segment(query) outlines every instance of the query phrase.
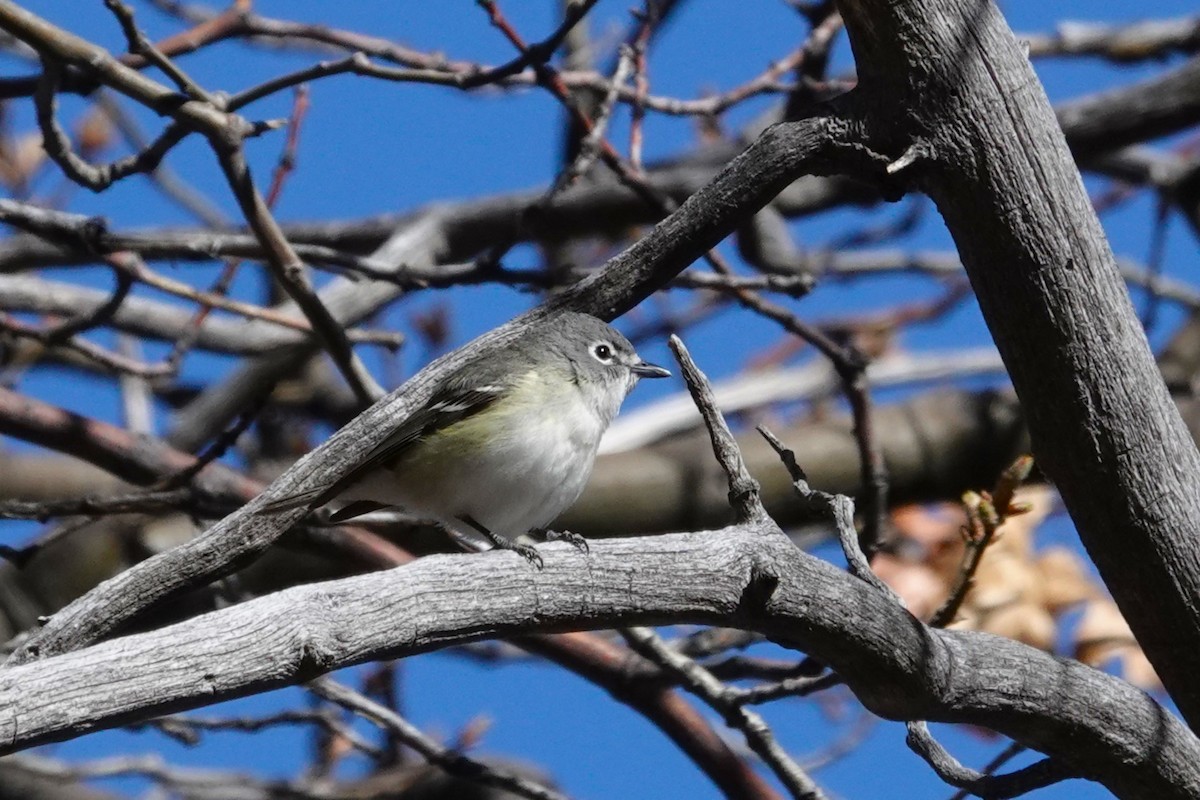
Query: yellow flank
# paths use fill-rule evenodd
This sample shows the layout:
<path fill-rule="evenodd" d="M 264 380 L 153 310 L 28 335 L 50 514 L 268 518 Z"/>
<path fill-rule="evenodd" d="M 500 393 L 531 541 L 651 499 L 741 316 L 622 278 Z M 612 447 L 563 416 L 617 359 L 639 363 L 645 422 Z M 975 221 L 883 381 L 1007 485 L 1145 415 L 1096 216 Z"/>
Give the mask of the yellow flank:
<path fill-rule="evenodd" d="M 550 402 L 549 385 L 537 372 L 531 370 L 518 379 L 512 390 L 484 411 L 470 416 L 423 439 L 421 445 L 410 448 L 391 468 L 406 478 L 431 471 L 436 472 L 479 454 L 481 442 L 490 442 L 492 449 L 503 449 L 507 439 L 519 434 L 530 435 L 526 424 L 510 424 L 509 420 L 514 416 L 528 414 L 532 406 L 540 408 L 547 418 L 546 422 L 551 425 L 555 420 L 555 410 Z"/>

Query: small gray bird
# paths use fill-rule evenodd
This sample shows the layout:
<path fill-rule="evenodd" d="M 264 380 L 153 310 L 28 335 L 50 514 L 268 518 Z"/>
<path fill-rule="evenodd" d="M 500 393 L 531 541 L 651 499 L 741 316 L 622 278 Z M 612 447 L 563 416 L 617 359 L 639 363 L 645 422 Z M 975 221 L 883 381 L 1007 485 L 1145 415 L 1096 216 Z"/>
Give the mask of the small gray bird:
<path fill-rule="evenodd" d="M 578 499 L 591 473 L 600 439 L 640 377 L 661 378 L 671 373 L 640 358 L 628 339 L 595 316 L 566 312 L 534 328 L 499 351 L 469 361 L 442 381 L 430 399 L 332 486 L 277 499 L 261 509 L 265 513 L 304 506 L 311 510 L 334 502 L 340 506 L 329 518 L 336 522 L 391 505 L 440 522 L 456 531 L 464 522 L 501 549 L 514 549 L 536 564 L 541 560 L 534 548 L 512 542 L 517 536 L 543 528 Z"/>

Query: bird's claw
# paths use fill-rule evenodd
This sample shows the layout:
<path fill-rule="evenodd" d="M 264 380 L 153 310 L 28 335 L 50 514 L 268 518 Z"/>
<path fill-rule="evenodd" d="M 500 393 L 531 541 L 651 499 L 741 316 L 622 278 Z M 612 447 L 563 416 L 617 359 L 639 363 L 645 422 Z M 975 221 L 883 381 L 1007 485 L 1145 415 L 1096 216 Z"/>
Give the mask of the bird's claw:
<path fill-rule="evenodd" d="M 458 517 L 490 541 L 495 549 L 516 552 L 540 570 L 544 567 L 544 560 L 533 545 L 515 542 L 495 533 L 469 515 L 463 515 Z"/>
<path fill-rule="evenodd" d="M 544 567 L 544 562 L 542 557 L 534 545 L 519 543 L 511 543 L 510 547 L 504 549 L 510 549 L 523 557 L 541 571 Z"/>
<path fill-rule="evenodd" d="M 570 531 L 559 531 L 545 530 L 544 534 L 546 541 L 564 541 L 570 544 L 581 552 L 586 554 L 590 552 L 590 548 L 586 539 L 580 534 Z"/>

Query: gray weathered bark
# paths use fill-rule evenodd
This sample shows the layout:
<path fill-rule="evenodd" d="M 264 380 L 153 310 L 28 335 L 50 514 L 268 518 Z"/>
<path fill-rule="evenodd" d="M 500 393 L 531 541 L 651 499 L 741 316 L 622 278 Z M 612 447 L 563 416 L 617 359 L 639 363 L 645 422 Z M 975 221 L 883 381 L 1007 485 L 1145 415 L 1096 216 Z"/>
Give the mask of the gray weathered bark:
<path fill-rule="evenodd" d="M 1200 793 L 1200 741 L 1145 694 L 1116 678 L 993 635 L 929 629 L 871 585 L 795 548 L 769 520 L 714 531 L 594 542 L 588 555 L 562 543 L 540 547 L 546 567 L 537 571 L 512 553 L 428 557 L 394 570 L 292 589 L 174 625 L 0 672 L 0 752 L 313 678 L 326 671 L 372 659 L 404 656 L 474 640 L 534 632 L 674 621 L 729 625 L 760 631 L 783 643 L 803 649 L 836 670 L 869 708 L 884 717 L 982 724 L 1048 754 L 1122 797 L 1191 798 Z"/>
<path fill-rule="evenodd" d="M 950 230 L 1026 414 L 1038 463 L 1059 489 L 1091 557 L 1180 710 L 1194 728 L 1200 721 L 1200 550 L 1195 524 L 1200 517 L 1200 457 L 1163 383 L 1052 110 L 1028 62 L 997 9 L 989 3 L 941 0 L 895 4 L 870 0 L 848 0 L 841 4 L 857 61 L 869 147 L 893 162 L 892 170 L 915 182 L 935 200 Z"/>

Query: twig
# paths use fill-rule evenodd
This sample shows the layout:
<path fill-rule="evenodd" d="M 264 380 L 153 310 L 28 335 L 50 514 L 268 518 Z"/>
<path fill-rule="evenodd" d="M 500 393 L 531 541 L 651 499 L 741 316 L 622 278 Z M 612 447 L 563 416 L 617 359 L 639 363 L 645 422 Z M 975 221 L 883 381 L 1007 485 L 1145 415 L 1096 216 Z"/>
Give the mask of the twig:
<path fill-rule="evenodd" d="M 733 296 L 744 290 L 777 292 L 793 297 L 802 297 L 809 293 L 815 285 L 815 279 L 807 274 L 793 276 L 773 275 L 755 275 L 751 276 L 731 275 L 692 269 L 681 274 L 669 284 L 668 288 L 702 289 L 720 292 Z"/>
<path fill-rule="evenodd" d="M 131 278 L 114 267 L 115 286 L 112 294 L 107 301 L 90 312 L 57 325 L 44 331 L 44 341 L 49 346 L 54 346 L 75 335 L 106 323 L 115 315 L 128 296 L 133 283 Z"/>
<path fill-rule="evenodd" d="M 1004 764 L 1027 750 L 1026 746 L 1016 742 L 1012 742 L 986 764 L 981 771 L 984 775 L 991 775 Z M 967 800 L 971 793 L 966 789 L 959 789 L 949 800 Z"/>
<path fill-rule="evenodd" d="M 62 66 L 54 57 L 43 56 L 43 69 L 34 98 L 39 126 L 42 132 L 46 153 L 72 180 L 96 192 L 102 191 L 115 182 L 131 175 L 154 170 L 169 150 L 186 136 L 187 130 L 178 124 L 170 125 L 147 147 L 133 154 L 103 166 L 93 166 L 74 152 L 68 135 L 58 122 L 56 115 L 57 103 L 56 94 L 62 75 Z"/>
<path fill-rule="evenodd" d="M 260 717 L 203 717 L 179 715 L 164 716 L 131 726 L 130 729 L 152 728 L 184 744 L 191 746 L 199 743 L 204 732 L 229 732 L 254 733 L 265 729 L 282 726 L 313 726 L 345 740 L 350 746 L 376 760 L 382 759 L 383 754 L 381 750 L 339 719 L 335 714 L 324 711 L 285 710 L 268 716 Z"/>
<path fill-rule="evenodd" d="M 1002 473 L 992 493 L 982 493 L 968 492 L 963 498 L 964 508 L 967 514 L 968 524 L 963 531 L 965 550 L 957 578 L 946 599 L 930 618 L 928 624 L 934 627 L 942 627 L 953 622 L 972 585 L 973 578 L 984 552 L 1008 517 L 1024 510 L 1013 505 L 1014 493 L 1028 477 L 1033 467 L 1033 459 L 1029 456 L 1022 456 Z"/>
<path fill-rule="evenodd" d="M 714 453 L 727 477 L 729 488 L 729 501 L 738 518 L 742 522 L 765 518 L 766 514 L 759 496 L 759 484 L 749 473 L 736 442 L 715 403 L 711 388 L 705 375 L 699 370 L 679 337 L 671 335 L 669 345 L 681 367 L 682 374 L 694 401 L 703 418 L 712 442 Z"/>
<path fill-rule="evenodd" d="M 211 140 L 223 171 L 247 221 L 268 253 L 268 263 L 277 279 L 309 320 L 317 337 L 328 352 L 362 405 L 369 405 L 385 394 L 355 354 L 343 329 L 314 291 L 306 276 L 303 264 L 278 225 L 253 181 L 241 142 L 234 144 Z"/>
<path fill-rule="evenodd" d="M 626 81 L 632 67 L 631 56 L 626 48 L 622 48 L 612 79 L 612 88 L 602 99 L 594 115 L 592 129 L 586 132 L 579 145 L 578 155 L 554 183 L 554 185 L 543 201 L 548 204 L 553 195 L 587 173 L 597 158 L 601 141 L 605 134 L 615 106 L 619 89 Z"/>
<path fill-rule="evenodd" d="M 842 679 L 834 673 L 827 673 L 817 676 L 800 676 L 787 678 L 771 683 L 766 683 L 744 689 L 732 688 L 728 690 L 733 701 L 748 705 L 762 704 L 787 697 L 804 697 L 842 683 Z"/>
<path fill-rule="evenodd" d="M 632 626 L 619 631 L 633 650 L 676 676 L 684 687 L 722 715 L 728 725 L 740 731 L 745 737 L 748 745 L 776 775 L 794 797 L 810 800 L 820 800 L 826 797 L 819 787 L 779 745 L 767 723 L 755 712 L 748 709 L 731 695 L 730 689 L 695 661 L 670 648 L 652 629 Z"/>
<path fill-rule="evenodd" d="M 264 781 L 242 773 L 190 769 L 171 765 L 158 755 L 117 757 L 80 763 L 68 763 L 40 756 L 21 754 L 12 757 L 12 764 L 20 769 L 62 782 L 131 776 L 144 778 L 181 796 L 199 792 L 211 797 L 216 791 L 226 796 L 251 790 L 256 797 L 286 796 L 295 800 L 327 800 L 327 793 L 310 791 L 302 782 L 278 782 Z"/>
<path fill-rule="evenodd" d="M 829 0 L 822 0 L 811 5 L 805 13 L 811 27 L 801 49 L 803 55 L 795 66 L 796 86 L 787 96 L 783 111 L 784 119 L 795 119 L 819 100 L 823 85 L 829 85 L 826 77 L 831 49 L 837 33 L 843 29 L 843 22 L 835 4 Z"/>
<path fill-rule="evenodd" d="M 219 14 L 209 14 L 189 30 L 181 31 L 160 41 L 155 48 L 165 56 L 173 56 L 196 51 L 214 42 L 238 34 L 242 17 L 248 9 L 247 0 L 235 0 L 230 6 Z M 36 77 L 0 79 L 0 97 L 13 97 L 30 95 L 35 91 Z M 73 71 L 68 73 L 68 80 L 65 89 L 73 92 L 88 93 L 96 88 L 96 83 L 88 77 Z M 150 62 L 140 54 L 126 53 L 115 59 L 123 65 L 135 69 L 144 69 Z"/>
<path fill-rule="evenodd" d="M 216 108 L 222 108 L 222 101 L 202 88 L 152 43 L 136 25 L 133 10 L 119 0 L 104 0 L 104 4 L 116 17 L 126 38 L 128 49 L 131 54 L 138 55 L 159 69 L 171 79 L 182 92 L 191 98 L 208 104 Z"/>
<path fill-rule="evenodd" d="M 579 144 L 578 153 L 559 173 L 540 197 L 522 208 L 517 222 L 509 236 L 493 245 L 483 257 L 477 260 L 477 270 L 485 277 L 507 273 L 500 264 L 502 258 L 513 246 L 519 242 L 530 223 L 548 211 L 559 194 L 588 172 L 598 156 L 604 133 L 614 107 L 615 91 L 609 93 L 601 102 L 597 109 L 591 127 L 583 126 L 576 117 L 571 118 L 572 128 L 578 128 L 584 134 Z M 614 86 L 624 82 L 629 66 L 628 60 L 623 56 L 619 59 L 614 78 Z"/>
<path fill-rule="evenodd" d="M 266 251 L 267 262 L 291 297 L 310 321 L 319 341 L 328 351 L 362 404 L 367 405 L 383 394 L 355 354 L 344 332 L 312 289 L 304 275 L 304 267 L 271 214 L 254 183 L 244 153 L 244 139 L 278 126 L 276 122 L 252 123 L 227 112 L 218 104 L 195 100 L 180 103 L 178 94 L 121 64 L 97 46 L 53 26 L 27 12 L 7 3 L 0 5 L 0 23 L 21 39 L 37 44 L 45 69 L 38 93 L 38 117 L 47 141 L 47 150 L 71 177 L 97 191 L 112 183 L 112 170 L 96 170 L 73 154 L 64 132 L 54 119 L 54 98 L 61 70 L 59 58 L 92 71 L 96 79 L 115 88 L 158 112 L 170 114 L 177 122 L 202 133 L 212 147 L 245 219 Z"/>
<path fill-rule="evenodd" d="M 96 516 L 131 513 L 148 513 L 167 510 L 186 510 L 207 515 L 217 516 L 241 504 L 241 499 L 233 496 L 224 497 L 199 491 L 191 486 L 167 490 L 135 492 L 124 494 L 44 501 L 0 500 L 0 519 L 33 519 L 43 521 L 57 517 L 83 515 Z"/>
<path fill-rule="evenodd" d="M 195 457 L 172 448 L 157 439 L 133 436 L 128 431 L 111 424 L 81 416 L 7 389 L 0 389 L 0 431 L 86 460 L 129 482 L 146 485 L 195 463 Z M 244 502 L 262 490 L 261 483 L 219 463 L 213 463 L 196 478 L 193 485 L 216 496 L 237 496 Z"/>
<path fill-rule="evenodd" d="M 168 376 L 174 371 L 166 364 L 147 364 L 109 350 L 77 336 L 71 336 L 63 339 L 60 333 L 54 329 L 49 330 L 33 327 L 7 314 L 0 313 L 0 329 L 17 337 L 33 340 L 47 347 L 61 347 L 77 353 L 105 370 L 115 374 L 124 374 L 144 378 L 159 378 Z"/>
<path fill-rule="evenodd" d="M 888 483 L 882 452 L 873 431 L 870 393 L 864 375 L 868 362 L 854 347 L 841 345 L 822 330 L 808 324 L 782 307 L 752 292 L 740 291 L 733 294 L 742 305 L 772 320 L 813 346 L 830 361 L 841 381 L 843 392 L 850 404 L 859 456 L 862 493 L 865 502 L 864 525 L 857 548 L 872 553 L 883 532 L 887 504 L 886 499 Z"/>
<path fill-rule="evenodd" d="M 563 21 L 551 36 L 541 42 L 528 46 L 518 45 L 521 55 L 504 65 L 483 71 L 464 81 L 463 88 L 471 88 L 493 83 L 520 72 L 527 67 L 533 67 L 535 71 L 547 63 L 575 25 L 584 18 L 598 0 L 584 0 L 567 5 Z M 489 0 L 477 0 L 478 4 L 487 10 L 493 25 L 501 29 L 515 43 L 520 40 L 499 14 L 497 7 Z"/>
<path fill-rule="evenodd" d="M 200 47 L 218 39 L 236 36 L 255 44 L 271 43 L 332 53 L 351 53 L 350 57 L 337 61 L 327 61 L 288 76 L 281 77 L 231 98 L 230 110 L 305 81 L 347 72 L 394 81 L 423 83 L 470 91 L 484 86 L 515 88 L 537 85 L 539 78 L 531 67 L 536 59 L 555 49 L 562 36 L 582 17 L 577 9 L 567 14 L 555 33 L 505 65 L 495 66 L 459 60 L 453 62 L 440 53 L 423 53 L 384 38 L 331 27 L 266 17 L 243 10 L 232 22 L 211 14 L 195 14 L 190 19 L 199 21 L 193 32 L 186 32 L 159 43 L 159 48 L 168 55 L 183 51 L 174 40 L 190 36 Z M 636 88 L 622 87 L 618 90 L 619 102 L 641 106 L 650 111 L 675 116 L 707 116 L 762 93 L 783 93 L 792 88 L 764 77 L 775 70 L 769 67 L 765 74 L 750 79 L 726 94 L 692 99 L 649 95 L 639 97 Z M 611 78 L 595 70 L 564 70 L 558 74 L 571 90 L 588 90 L 602 95 L 612 90 Z M 648 4 L 658 22 L 679 3 L 654 0 Z M 19 83 L 0 81 L 0 97 L 32 92 Z M 370 63 L 370 57 L 405 67 L 397 69 Z M 626 41 L 634 41 L 641 26 L 641 19 Z M 213 32 L 201 29 L 211 23 L 217 30 Z M 233 8 L 219 15 L 229 17 Z"/>
<path fill-rule="evenodd" d="M 195 302 L 206 308 L 223 310 L 250 319 L 261 320 L 275 325 L 306 333 L 313 333 L 312 325 L 305 319 L 277 309 L 264 307 L 226 297 L 223 293 L 228 282 L 224 273 L 209 292 L 198 290 L 181 281 L 176 281 L 151 270 L 137 257 L 120 258 L 114 265 L 138 281 L 168 294 Z M 383 334 L 363 329 L 353 329 L 346 332 L 352 342 L 378 344 L 389 347 L 397 347 L 403 338 L 398 334 Z"/>
<path fill-rule="evenodd" d="M 210 228 L 224 228 L 228 226 L 228 220 L 223 212 L 198 190 L 186 182 L 164 163 L 160 163 L 146 173 L 156 187 L 177 204 Z M 153 144 L 144 134 L 133 115 L 129 114 L 115 97 L 109 91 L 102 89 L 96 92 L 96 104 L 108 117 L 126 141 L 135 152 L 149 148 Z"/>
<path fill-rule="evenodd" d="M 307 86 L 298 86 L 295 92 L 291 111 L 288 118 L 284 146 L 276 163 L 266 195 L 267 207 L 274 209 L 288 179 L 295 170 L 298 156 L 300 134 L 311 105 L 310 94 Z"/>
<path fill-rule="evenodd" d="M 182 511 L 213 518 L 218 518 L 241 504 L 241 500 L 234 497 L 222 498 L 191 487 L 161 492 L 145 492 L 114 496 L 72 499 L 57 501 L 0 501 L 0 519 L 35 519 L 43 522 L 52 518 L 71 516 L 83 516 L 69 524 L 60 524 L 27 544 L 19 547 L 0 545 L 0 557 L 20 567 L 47 547 L 94 521 L 96 517 L 116 514 Z"/>
<path fill-rule="evenodd" d="M 670 197 L 658 190 L 636 171 L 627 166 L 609 142 L 602 137 L 597 137 L 597 154 L 600 159 L 615 175 L 620 182 L 628 187 L 649 204 L 664 214 L 674 211 L 676 204 Z M 595 126 L 594 121 L 583 112 L 562 80 L 558 71 L 547 64 L 534 62 L 533 67 L 538 83 L 550 92 L 552 96 L 562 104 L 572 116 L 579 129 L 589 135 Z M 523 39 L 504 17 L 494 0 L 479 0 L 479 5 L 485 9 L 493 23 L 520 53 L 527 53 L 529 49 Z"/>
<path fill-rule="evenodd" d="M 906 723 L 908 731 L 905 743 L 929 764 L 943 781 L 957 788 L 964 789 L 983 798 L 995 799 L 1010 798 L 1078 776 L 1076 772 L 1059 760 L 1047 757 L 1013 772 L 1002 775 L 989 775 L 966 767 L 956 760 L 930 733 L 925 722 L 916 721 Z"/>
<path fill-rule="evenodd" d="M 629 157 L 631 166 L 635 173 L 640 175 L 644 174 L 643 162 L 644 124 L 649 88 L 647 52 L 650 40 L 659 20 L 657 4 L 654 0 L 646 0 L 643 11 L 639 16 L 636 34 L 631 41 L 630 49 L 633 54 L 634 82 L 634 94 L 631 106 L 631 115 L 629 137 Z"/>
<path fill-rule="evenodd" d="M 245 409 L 235 424 L 218 436 L 206 450 L 198 455 L 194 463 L 179 471 L 161 480 L 151 488 L 155 490 L 168 491 L 189 484 L 193 478 L 210 464 L 223 456 L 250 426 L 261 412 L 270 398 L 270 392 L 265 392 Z"/>
<path fill-rule="evenodd" d="M 523 777 L 445 748 L 395 712 L 352 689 L 329 678 L 321 678 L 308 683 L 308 688 L 319 696 L 352 712 L 396 736 L 428 761 L 449 773 L 486 785 L 506 790 L 533 800 L 566 800 L 565 796 L 549 788 Z"/>
<path fill-rule="evenodd" d="M 196 344 L 202 326 L 214 307 L 225 307 L 231 304 L 243 306 L 239 301 L 230 300 L 225 297 L 237 274 L 241 263 L 240 259 L 230 259 L 208 293 L 183 334 L 176 342 L 166 361 L 177 368 L 185 355 Z M 292 111 L 289 118 L 285 144 L 276 165 L 266 197 L 267 207 L 274 209 L 287 178 L 294 170 L 298 145 L 300 127 L 309 107 L 308 90 L 302 86 L 296 90 Z M 286 315 L 279 315 L 286 319 L 292 319 Z"/>
<path fill-rule="evenodd" d="M 0 275 L 0 308 L 12 311 L 26 311 L 49 316 L 87 316 L 109 301 L 111 295 L 76 284 L 46 280 L 30 276 Z M 173 341 L 192 319 L 186 308 L 140 296 L 129 296 L 107 323 L 109 327 L 140 336 Z M 270 351 L 282 344 L 302 342 L 305 336 L 289 337 L 286 331 L 263 331 L 263 335 L 247 340 L 246 325 L 237 320 L 209 318 L 199 332 L 197 346 L 214 351 L 241 354 L 259 354 Z M 293 314 L 246 304 L 228 306 L 230 311 L 311 337 L 311 326 L 302 318 Z M 394 349 L 403 343 L 403 335 L 354 327 L 347 334 L 353 342 L 374 344 Z M 139 273 L 151 284 L 162 284 L 162 290 L 172 294 L 173 282 L 148 272 Z M 43 337 L 46 331 L 21 322 L 19 326 L 31 332 L 27 338 Z M 181 294 L 198 301 L 214 298 L 181 287 Z"/>
<path fill-rule="evenodd" d="M 831 517 L 851 573 L 902 605 L 902 601 L 892 588 L 882 581 L 873 571 L 867 558 L 859 545 L 859 538 L 854 526 L 854 503 L 849 497 L 822 492 L 811 488 L 802 469 L 796 460 L 794 452 L 784 446 L 782 442 L 761 424 L 757 430 L 779 456 L 793 481 L 793 485 L 802 501 L 819 513 Z"/>

